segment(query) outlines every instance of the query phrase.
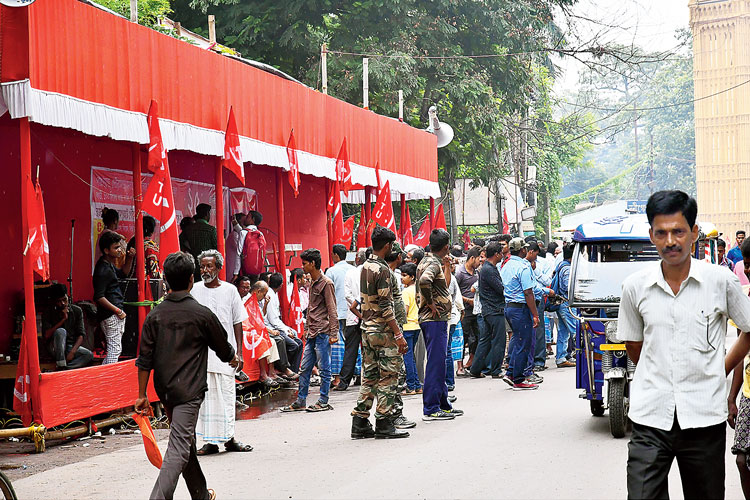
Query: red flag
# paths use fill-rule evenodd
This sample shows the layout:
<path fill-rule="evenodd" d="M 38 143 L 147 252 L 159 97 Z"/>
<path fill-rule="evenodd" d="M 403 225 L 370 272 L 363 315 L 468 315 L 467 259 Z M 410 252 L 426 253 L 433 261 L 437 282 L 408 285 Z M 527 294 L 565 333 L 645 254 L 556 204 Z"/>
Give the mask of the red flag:
<path fill-rule="evenodd" d="M 352 241 L 354 228 L 355 216 L 350 216 L 344 223 L 344 228 L 342 240 L 338 242 L 348 248 L 350 250 Z"/>
<path fill-rule="evenodd" d="M 346 196 L 354 185 L 351 178 L 351 170 L 348 157 L 346 142 L 346 138 L 344 138 L 336 163 L 336 176 L 337 180 L 340 184 L 340 188 Z"/>
<path fill-rule="evenodd" d="M 375 173 L 376 175 L 377 189 L 380 190 L 381 185 L 382 187 L 380 173 L 379 160 L 377 163 L 376 161 Z"/>
<path fill-rule="evenodd" d="M 241 154 L 240 139 L 232 107 L 230 105 L 230 109 L 225 136 L 225 142 L 223 160 L 224 167 L 233 172 L 244 186 L 245 182 L 244 173 L 244 167 Z"/>
<path fill-rule="evenodd" d="M 295 199 L 299 193 L 300 178 L 296 144 L 292 129 L 290 134 L 286 150 L 289 163 L 289 170 L 288 174 L 289 182 L 294 192 Z"/>
<path fill-rule="evenodd" d="M 328 210 L 331 214 L 331 221 L 332 240 L 335 244 L 342 240 L 344 231 L 341 199 L 338 181 L 329 182 Z"/>
<path fill-rule="evenodd" d="M 144 197 L 142 209 L 157 219 L 160 223 L 160 244 L 159 259 L 162 263 L 169 254 L 179 251 L 179 243 L 173 194 L 166 150 L 162 141 L 158 117 L 158 110 L 156 101 L 152 100 L 147 119 L 149 128 L 150 143 L 149 148 L 148 167 L 154 173 Z"/>
<path fill-rule="evenodd" d="M 24 320 L 22 330 L 21 343 L 14 387 L 13 410 L 21 415 L 22 422 L 24 427 L 28 427 L 31 423 L 33 418 L 32 409 L 32 401 L 38 401 L 37 395 L 40 372 L 37 338 L 36 332 L 26 328 L 27 323 Z"/>
<path fill-rule="evenodd" d="M 396 229 L 395 218 L 392 205 L 389 181 L 386 181 L 382 189 L 380 189 L 373 212 L 372 211 L 371 219 L 382 226 L 392 230 L 395 234 Z"/>
<path fill-rule="evenodd" d="M 447 230 L 447 226 L 446 224 L 445 217 L 443 209 L 442 204 L 440 204 L 436 207 L 435 212 L 433 219 L 433 229 L 440 229 Z"/>
<path fill-rule="evenodd" d="M 366 242 L 366 234 L 367 222 L 365 219 L 365 213 L 364 204 L 361 207 L 361 212 L 359 222 L 357 237 L 356 245 L 357 249 L 364 248 L 368 246 Z"/>
<path fill-rule="evenodd" d="M 296 332 L 299 339 L 303 338 L 304 332 L 304 317 L 298 288 L 296 282 L 292 284 L 292 291 L 290 303 L 289 318 L 288 324 L 292 325 Z"/>
<path fill-rule="evenodd" d="M 28 176 L 26 182 L 28 206 L 27 224 L 28 230 L 26 237 L 26 246 L 23 253 L 24 256 L 29 254 L 32 262 L 32 268 L 44 281 L 48 281 L 50 277 L 49 254 L 49 249 L 46 224 L 46 219 L 41 188 L 38 178 L 35 187 L 32 183 L 31 178 L 32 177 Z"/>
<path fill-rule="evenodd" d="M 402 242 L 404 246 L 414 244 L 414 239 L 412 230 L 412 226 L 410 217 L 410 213 L 408 203 L 405 208 L 405 220 L 401 222 L 401 228 L 403 235 Z"/>
<path fill-rule="evenodd" d="M 463 234 L 464 248 L 464 250 L 468 250 L 470 248 L 471 244 L 471 240 L 469 235 L 469 231 L 467 228 Z"/>
<path fill-rule="evenodd" d="M 267 351 L 271 348 L 271 341 L 263 320 L 263 315 L 258 303 L 256 294 L 252 294 L 252 297 L 244 304 L 248 314 L 248 319 L 242 322 L 243 336 L 243 355 L 245 362 L 256 361 Z"/>
<path fill-rule="evenodd" d="M 503 210 L 503 234 L 510 234 L 509 223 L 507 213 L 507 212 L 504 207 Z"/>
<path fill-rule="evenodd" d="M 425 247 L 429 244 L 430 226 L 430 222 L 429 217 L 426 217 L 419 230 L 417 234 L 414 238 L 414 244 L 415 244 L 421 247 Z"/>

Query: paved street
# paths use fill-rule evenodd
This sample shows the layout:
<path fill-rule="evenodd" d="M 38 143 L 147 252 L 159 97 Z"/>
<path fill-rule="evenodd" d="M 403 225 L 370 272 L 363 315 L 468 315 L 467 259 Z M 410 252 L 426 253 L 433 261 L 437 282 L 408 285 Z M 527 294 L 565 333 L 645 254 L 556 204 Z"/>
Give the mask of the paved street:
<path fill-rule="evenodd" d="M 459 380 L 457 405 L 467 413 L 453 422 L 419 422 L 410 439 L 394 440 L 349 440 L 350 412 L 356 392 L 335 393 L 331 401 L 335 411 L 317 414 L 272 414 L 258 420 L 238 422 L 238 437 L 256 448 L 249 454 L 225 454 L 203 458 L 200 463 L 219 499 L 279 498 L 624 498 L 627 439 L 615 440 L 609 436 L 607 419 L 590 417 L 587 403 L 578 399 L 574 383 L 574 369 L 548 369 L 540 391 L 515 393 L 499 380 Z M 71 497 L 84 499 L 146 498 L 158 472 L 147 461 L 142 447 L 132 447 L 40 473 L 14 483 L 20 499 Z M 736 470 L 731 455 L 727 454 L 727 498 L 741 498 Z M 413 396 L 406 401 L 406 414 L 414 419 L 420 415 L 420 400 Z M 673 499 L 682 497 L 675 466 L 670 485 Z M 189 498 L 182 480 L 176 498 Z"/>

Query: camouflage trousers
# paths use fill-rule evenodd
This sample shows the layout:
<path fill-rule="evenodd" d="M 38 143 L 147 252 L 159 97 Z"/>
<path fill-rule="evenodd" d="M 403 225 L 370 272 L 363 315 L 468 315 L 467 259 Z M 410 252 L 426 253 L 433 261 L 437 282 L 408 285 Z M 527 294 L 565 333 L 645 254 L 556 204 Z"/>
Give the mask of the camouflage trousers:
<path fill-rule="evenodd" d="M 403 358 L 398 352 L 398 348 L 390 332 L 369 333 L 362 331 L 362 359 L 361 386 L 356 406 L 352 412 L 353 416 L 368 418 L 375 399 L 377 398 L 377 406 L 375 412 L 376 419 L 389 418 L 399 416 L 403 405 L 399 391 L 401 379 L 405 379 L 405 372 Z"/>

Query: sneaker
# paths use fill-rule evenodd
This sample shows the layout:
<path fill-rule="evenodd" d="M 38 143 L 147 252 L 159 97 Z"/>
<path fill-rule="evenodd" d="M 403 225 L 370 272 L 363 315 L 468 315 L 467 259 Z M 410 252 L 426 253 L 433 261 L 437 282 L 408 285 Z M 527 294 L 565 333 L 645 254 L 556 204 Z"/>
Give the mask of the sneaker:
<path fill-rule="evenodd" d="M 510 378 L 507 374 L 502 376 L 502 380 L 512 388 L 515 385 L 511 377 Z"/>
<path fill-rule="evenodd" d="M 422 420 L 426 421 L 451 420 L 455 418 L 456 415 L 447 412 L 442 410 L 436 412 L 428 415 L 423 415 Z"/>
<path fill-rule="evenodd" d="M 442 410 L 445 412 L 456 417 L 464 415 L 464 411 L 459 409 L 453 408 L 450 410 Z"/>
<path fill-rule="evenodd" d="M 525 381 L 520 383 L 513 386 L 513 390 L 515 391 L 530 390 L 534 390 L 538 389 L 539 386 L 535 384 L 530 383 L 527 381 Z"/>
<path fill-rule="evenodd" d="M 453 403 L 457 400 L 457 396 L 452 395 L 448 395 L 450 396 L 447 396 L 447 400 L 451 403 Z"/>
<path fill-rule="evenodd" d="M 533 371 L 536 372 L 540 372 L 546 370 L 546 366 L 542 365 L 537 365 L 533 367 Z"/>
<path fill-rule="evenodd" d="M 416 427 L 416 423 L 407 419 L 405 416 L 401 415 L 394 420 L 394 426 L 398 429 L 408 429 Z"/>
<path fill-rule="evenodd" d="M 526 381 L 533 384 L 538 384 L 542 383 L 544 379 L 540 376 L 534 373 L 533 374 L 528 377 L 527 377 Z"/>
<path fill-rule="evenodd" d="M 451 392 L 455 390 L 455 386 L 453 385 L 448 385 L 447 388 L 448 392 Z"/>

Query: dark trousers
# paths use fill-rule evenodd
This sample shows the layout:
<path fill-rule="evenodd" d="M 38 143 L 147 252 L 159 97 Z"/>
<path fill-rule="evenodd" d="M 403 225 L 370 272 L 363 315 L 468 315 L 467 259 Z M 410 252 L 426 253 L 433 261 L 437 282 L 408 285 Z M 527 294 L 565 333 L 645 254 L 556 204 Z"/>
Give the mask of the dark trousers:
<path fill-rule="evenodd" d="M 447 340 L 446 361 L 446 373 L 445 382 L 448 387 L 452 387 L 455 386 L 455 378 L 454 363 L 452 355 L 452 340 L 456 329 L 456 325 L 450 325 Z"/>
<path fill-rule="evenodd" d="M 512 327 L 513 334 L 510 343 L 509 351 L 510 357 L 508 372 L 511 376 L 515 384 L 522 383 L 525 378 L 524 374 L 527 368 L 530 354 L 533 345 L 534 333 L 532 317 L 528 306 L 524 304 L 522 307 L 506 307 L 505 314 L 509 320 Z"/>
<path fill-rule="evenodd" d="M 505 327 L 505 316 L 501 314 L 493 314 L 495 315 L 484 316 L 485 328 L 481 334 L 475 357 L 470 371 L 472 375 L 478 376 L 485 367 L 489 365 L 491 375 L 499 375 L 502 370 L 502 365 L 506 347 L 506 341 L 507 337 Z"/>
<path fill-rule="evenodd" d="M 295 372 L 299 371 L 303 350 L 303 343 L 301 339 L 297 338 L 293 338 L 283 332 L 280 336 L 284 339 L 284 344 L 286 349 L 288 364 L 291 370 Z"/>
<path fill-rule="evenodd" d="M 209 498 L 205 477 L 197 460 L 195 431 L 198 415 L 203 398 L 201 397 L 172 407 L 167 406 L 166 409 L 170 422 L 169 442 L 158 477 L 150 496 L 151 500 L 172 499 L 181 473 L 192 499 L 204 500 Z"/>
<path fill-rule="evenodd" d="M 470 354 L 475 354 L 478 347 L 480 336 L 480 331 L 478 321 L 478 315 L 470 314 L 472 315 L 466 314 L 461 321 L 464 338 L 464 344 Z M 478 296 L 477 298 L 474 300 L 478 300 Z"/>
<path fill-rule="evenodd" d="M 447 387 L 445 383 L 448 328 L 446 321 L 429 321 L 420 324 L 425 339 L 427 360 L 425 371 L 423 394 L 423 414 L 428 415 L 443 410 L 448 410 L 452 408 L 447 399 L 448 394 Z"/>
<path fill-rule="evenodd" d="M 671 431 L 666 431 L 634 423 L 630 442 L 627 469 L 627 477 L 628 499 L 654 498 L 669 499 L 668 476 L 673 460 L 677 459 L 683 490 L 683 494 L 686 499 L 723 499 L 725 494 L 725 453 L 726 427 L 725 423 L 703 428 L 681 429 L 676 417 Z"/>
<path fill-rule="evenodd" d="M 345 327 L 344 332 L 345 349 L 342 367 L 340 373 L 340 385 L 347 386 L 350 384 L 354 374 L 358 356 L 358 352 L 361 341 L 361 333 L 360 324 L 350 325 Z"/>
<path fill-rule="evenodd" d="M 271 335 L 270 339 L 275 342 L 278 352 L 279 356 L 279 360 L 274 362 L 275 368 L 281 372 L 285 372 L 290 366 L 284 336 L 280 334 L 281 335 Z"/>
<path fill-rule="evenodd" d="M 535 332 L 535 336 L 533 354 L 533 366 L 546 366 L 546 340 L 545 323 L 544 310 L 545 302 L 543 299 L 537 307 L 540 320 Z"/>

